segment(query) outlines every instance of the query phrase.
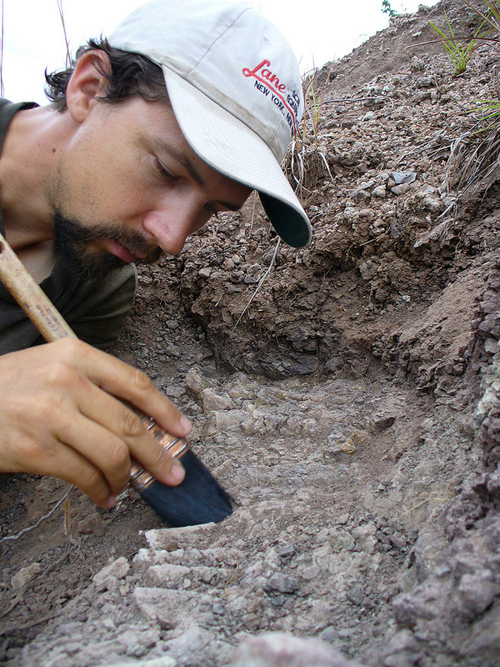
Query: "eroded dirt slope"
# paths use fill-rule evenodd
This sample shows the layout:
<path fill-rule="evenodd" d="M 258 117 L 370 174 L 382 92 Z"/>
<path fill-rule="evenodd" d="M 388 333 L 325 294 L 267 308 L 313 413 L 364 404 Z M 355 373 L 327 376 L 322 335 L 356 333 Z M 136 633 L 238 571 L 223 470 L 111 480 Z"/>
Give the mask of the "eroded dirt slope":
<path fill-rule="evenodd" d="M 398 19 L 346 58 L 317 72 L 318 91 L 330 76 L 318 128 L 308 127 L 289 160 L 291 179 L 301 177 L 302 198 L 316 230 L 313 244 L 299 252 L 279 246 L 257 202 L 252 199 L 240 214 L 225 217 L 190 240 L 182 255 L 140 272 L 140 297 L 115 353 L 145 370 L 194 421 L 193 446 L 238 501 L 234 515 L 218 526 L 168 530 L 131 490 L 113 512 L 99 512 L 78 492 L 39 525 L 12 541 L 18 531 L 32 526 L 64 496 L 66 486 L 54 480 L 11 479 L 2 486 L 2 601 L 0 625 L 3 665 L 22 666 L 95 667 L 115 664 L 228 666 L 273 665 L 271 637 L 258 646 L 248 639 L 272 631 L 281 651 L 294 656 L 294 664 L 345 665 L 447 667 L 497 665 L 500 648 L 500 576 L 498 342 L 500 335 L 499 191 L 496 172 L 466 189 L 460 178 L 463 159 L 449 160 L 452 148 L 461 158 L 478 115 L 469 113 L 476 99 L 498 99 L 497 53 L 489 43 L 478 48 L 465 74 L 457 78 L 439 44 L 422 44 L 433 37 L 427 19 L 444 24 L 444 8 L 456 28 L 474 30 L 474 14 L 460 2 L 447 2 Z"/>

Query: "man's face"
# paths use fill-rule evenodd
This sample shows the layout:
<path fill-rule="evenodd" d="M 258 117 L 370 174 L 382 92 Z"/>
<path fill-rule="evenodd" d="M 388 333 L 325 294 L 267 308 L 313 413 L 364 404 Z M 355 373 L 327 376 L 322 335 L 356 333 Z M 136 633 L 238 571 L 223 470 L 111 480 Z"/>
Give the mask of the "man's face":
<path fill-rule="evenodd" d="M 73 270 L 80 274 L 100 276 L 125 263 L 157 260 L 162 252 L 173 254 L 180 252 L 188 235 L 200 229 L 215 212 L 239 209 L 250 193 L 250 189 L 222 175 L 203 162 L 187 144 L 170 107 L 160 102 L 147 102 L 141 98 L 135 97 L 120 104 L 96 102 L 86 118 L 76 129 L 59 157 L 57 177 L 46 184 L 46 190 L 53 210 L 56 242 L 59 252 Z"/>

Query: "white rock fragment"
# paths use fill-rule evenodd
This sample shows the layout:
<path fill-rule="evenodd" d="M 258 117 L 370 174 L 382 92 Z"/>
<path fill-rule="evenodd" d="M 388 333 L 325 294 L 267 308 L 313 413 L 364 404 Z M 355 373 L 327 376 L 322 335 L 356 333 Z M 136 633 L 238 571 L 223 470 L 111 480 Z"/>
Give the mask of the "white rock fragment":
<path fill-rule="evenodd" d="M 12 589 L 17 591 L 23 588 L 40 572 L 41 568 L 40 563 L 36 562 L 29 566 L 21 569 L 12 577 L 11 582 Z"/>
<path fill-rule="evenodd" d="M 285 664 L 295 667 L 350 667 L 360 667 L 359 663 L 348 660 L 325 643 L 316 639 L 302 639 L 282 633 L 268 633 L 247 639 L 237 650 L 233 667 L 280 667 Z"/>
<path fill-rule="evenodd" d="M 130 569 L 130 565 L 125 557 L 120 557 L 105 567 L 95 575 L 94 574 L 93 581 L 99 589 L 107 588 L 118 580 L 123 579 L 128 573 Z"/>

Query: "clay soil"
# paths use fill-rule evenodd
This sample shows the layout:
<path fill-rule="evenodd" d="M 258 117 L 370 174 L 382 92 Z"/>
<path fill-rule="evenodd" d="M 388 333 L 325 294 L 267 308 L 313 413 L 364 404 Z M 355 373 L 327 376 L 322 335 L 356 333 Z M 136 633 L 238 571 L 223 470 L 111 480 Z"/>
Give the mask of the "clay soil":
<path fill-rule="evenodd" d="M 76 489 L 56 508 L 69 489 L 59 480 L 18 476 L 3 480 L 0 497 L 0 663 L 17 667 L 44 665 L 71 667 L 140 664 L 167 657 L 170 665 L 237 665 L 240 647 L 252 637 L 269 631 L 322 642 L 347 662 L 293 662 L 298 665 L 360 663 L 365 665 L 494 667 L 500 654 L 500 577 L 498 344 L 500 192 L 497 151 L 489 161 L 483 135 L 473 134 L 481 115 L 475 100 L 499 99 L 498 47 L 486 42 L 476 50 L 464 74 L 458 77 L 427 21 L 444 25 L 444 9 L 457 30 L 471 34 L 478 18 L 463 2 L 449 1 L 398 18 L 347 57 L 314 73 L 314 90 L 327 92 L 316 124 L 312 99 L 304 132 L 286 162 L 314 226 L 314 241 L 300 252 L 280 245 L 253 195 L 240 213 L 224 215 L 189 241 L 181 255 L 140 270 L 139 293 L 133 313 L 112 353 L 146 371 L 194 423 L 192 446 L 237 501 L 234 514 L 220 525 L 170 530 L 133 490 L 127 491 L 113 511 L 101 511 Z M 483 155 L 487 172 L 474 167 Z"/>

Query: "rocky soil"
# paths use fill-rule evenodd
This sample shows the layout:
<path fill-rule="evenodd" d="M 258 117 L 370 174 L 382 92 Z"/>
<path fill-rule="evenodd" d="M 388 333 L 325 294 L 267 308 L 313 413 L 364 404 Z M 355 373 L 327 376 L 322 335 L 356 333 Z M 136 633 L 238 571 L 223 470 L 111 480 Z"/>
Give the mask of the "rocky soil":
<path fill-rule="evenodd" d="M 398 18 L 346 58 L 315 73 L 315 91 L 327 90 L 317 125 L 311 101 L 308 124 L 288 160 L 290 177 L 297 185 L 316 231 L 312 245 L 298 252 L 279 244 L 253 197 L 241 213 L 225 216 L 190 240 L 182 254 L 140 272 L 139 300 L 114 353 L 145 370 L 194 422 L 192 446 L 237 501 L 233 515 L 220 524 L 168 529 L 132 489 L 112 512 L 97 510 L 84 496 L 56 480 L 18 476 L 3 482 L 1 498 L 0 663 L 14 667 L 103 667 L 123 665 L 146 667 L 348 667 L 494 667 L 500 663 L 500 291 L 498 158 L 475 131 L 481 114 L 475 100 L 499 99 L 498 52 L 490 42 L 479 46 L 464 75 L 457 76 L 427 22 L 444 23 L 444 9 L 457 32 L 475 30 L 476 16 L 465 4 L 454 0 Z"/>

